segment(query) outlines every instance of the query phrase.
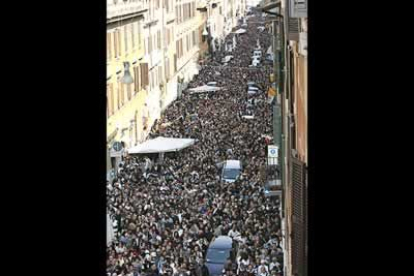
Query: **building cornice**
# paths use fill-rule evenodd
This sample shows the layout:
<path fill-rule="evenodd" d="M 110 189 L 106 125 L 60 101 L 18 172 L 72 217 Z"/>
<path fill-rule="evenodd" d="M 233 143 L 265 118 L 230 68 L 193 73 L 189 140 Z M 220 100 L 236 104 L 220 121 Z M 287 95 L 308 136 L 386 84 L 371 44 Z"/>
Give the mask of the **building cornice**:
<path fill-rule="evenodd" d="M 130 13 L 112 17 L 107 19 L 107 25 L 110 24 L 117 22 L 121 20 L 123 21 L 125 20 L 132 19 L 136 17 L 144 17 L 145 12 L 149 9 L 142 9 L 142 10 L 135 12 Z"/>

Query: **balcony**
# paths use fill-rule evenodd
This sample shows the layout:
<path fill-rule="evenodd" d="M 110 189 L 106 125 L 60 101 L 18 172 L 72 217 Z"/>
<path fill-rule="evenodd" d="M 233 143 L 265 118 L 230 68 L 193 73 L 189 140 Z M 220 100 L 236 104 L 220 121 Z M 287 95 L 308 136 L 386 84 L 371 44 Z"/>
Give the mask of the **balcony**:
<path fill-rule="evenodd" d="M 133 1 L 131 0 L 127 2 L 125 2 L 121 0 L 116 1 L 110 0 L 108 0 L 107 5 L 107 23 L 111 23 L 115 21 L 120 17 L 124 18 L 122 19 L 127 19 L 143 13 L 148 9 L 148 5 L 144 4 L 144 2 L 142 1 Z M 116 2 L 116 4 L 113 3 Z"/>

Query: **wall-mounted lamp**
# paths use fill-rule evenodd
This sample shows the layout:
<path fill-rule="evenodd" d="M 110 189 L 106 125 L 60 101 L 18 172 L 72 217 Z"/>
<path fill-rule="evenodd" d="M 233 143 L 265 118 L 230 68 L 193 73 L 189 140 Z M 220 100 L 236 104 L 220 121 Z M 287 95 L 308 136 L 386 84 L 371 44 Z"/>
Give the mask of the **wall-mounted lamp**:
<path fill-rule="evenodd" d="M 126 84 L 132 84 L 134 81 L 129 71 L 129 62 L 124 62 L 124 76 L 120 79 L 121 83 Z"/>

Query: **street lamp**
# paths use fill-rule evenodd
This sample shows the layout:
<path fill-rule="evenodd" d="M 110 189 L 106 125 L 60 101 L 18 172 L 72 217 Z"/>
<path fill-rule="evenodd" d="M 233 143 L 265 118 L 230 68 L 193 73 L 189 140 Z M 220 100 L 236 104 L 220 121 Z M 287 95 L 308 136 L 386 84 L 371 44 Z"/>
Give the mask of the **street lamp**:
<path fill-rule="evenodd" d="M 129 71 L 129 62 L 124 62 L 124 76 L 120 79 L 121 83 L 126 84 L 132 84 L 134 81 Z"/>

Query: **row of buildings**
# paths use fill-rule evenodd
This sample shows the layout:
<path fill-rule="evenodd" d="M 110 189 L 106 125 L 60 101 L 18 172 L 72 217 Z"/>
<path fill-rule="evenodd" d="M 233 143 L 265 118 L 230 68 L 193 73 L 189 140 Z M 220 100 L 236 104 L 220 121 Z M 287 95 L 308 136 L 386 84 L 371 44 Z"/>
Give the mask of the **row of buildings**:
<path fill-rule="evenodd" d="M 115 142 L 121 142 L 124 148 L 129 148 L 145 141 L 153 124 L 160 116 L 162 111 L 178 97 L 187 84 L 199 70 L 198 60 L 207 54 L 211 43 L 223 41 L 225 37 L 245 14 L 246 0 L 107 0 L 107 122 L 108 170 L 116 166 L 117 157 L 122 153 L 111 150 L 112 146 Z M 129 73 L 133 80 L 131 84 L 122 83 L 122 77 Z"/>
<path fill-rule="evenodd" d="M 275 59 L 275 70 L 278 99 L 275 103 L 276 116 L 274 118 L 274 124 L 280 136 L 274 141 L 279 147 L 282 193 L 282 218 L 285 276 L 306 276 L 308 272 L 308 226 L 308 139 L 307 135 L 308 123 L 308 94 L 307 35 L 308 31 L 307 0 L 263 0 L 260 4 L 261 10 L 267 14 L 266 19 L 267 23 L 271 28 L 271 32 L 274 36 L 273 48 Z"/>

